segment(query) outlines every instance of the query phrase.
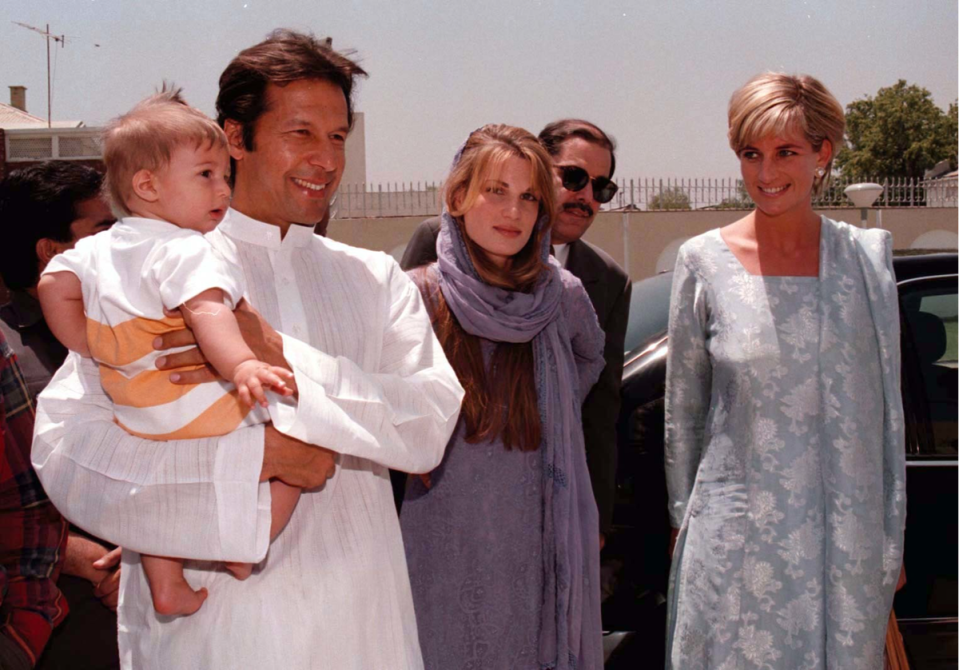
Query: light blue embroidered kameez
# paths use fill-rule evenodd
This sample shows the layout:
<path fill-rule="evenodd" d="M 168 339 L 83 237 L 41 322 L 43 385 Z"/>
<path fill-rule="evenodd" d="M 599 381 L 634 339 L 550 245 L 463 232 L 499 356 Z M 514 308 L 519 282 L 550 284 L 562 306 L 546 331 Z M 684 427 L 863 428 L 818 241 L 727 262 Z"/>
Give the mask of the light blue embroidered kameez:
<path fill-rule="evenodd" d="M 754 276 L 748 273 L 715 230 L 690 240 L 678 252 L 670 315 L 666 410 L 666 466 L 672 524 L 680 530 L 670 582 L 667 666 L 678 669 L 881 669 L 886 624 L 901 563 L 905 505 L 905 465 L 899 373 L 899 328 L 896 287 L 891 267 L 891 238 L 886 231 L 866 231 L 822 218 L 819 277 Z"/>

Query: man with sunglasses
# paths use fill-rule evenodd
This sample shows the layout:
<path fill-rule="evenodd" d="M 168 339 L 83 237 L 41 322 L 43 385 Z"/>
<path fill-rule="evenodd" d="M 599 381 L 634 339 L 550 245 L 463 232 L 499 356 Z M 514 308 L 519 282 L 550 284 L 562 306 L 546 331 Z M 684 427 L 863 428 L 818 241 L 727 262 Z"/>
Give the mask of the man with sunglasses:
<path fill-rule="evenodd" d="M 564 119 L 548 124 L 538 138 L 553 158 L 555 195 L 559 213 L 553 222 L 552 239 L 554 255 L 567 270 L 581 280 L 594 307 L 600 324 L 606 335 L 604 354 L 607 366 L 583 405 L 583 425 L 592 486 L 599 510 L 602 548 L 611 525 L 614 502 L 617 449 L 615 427 L 620 405 L 620 389 L 624 358 L 624 343 L 631 292 L 631 282 L 620 266 L 605 252 L 581 239 L 595 219 L 601 205 L 612 200 L 618 188 L 611 180 L 615 169 L 615 145 L 612 139 L 594 124 L 578 119 Z M 436 239 L 439 229 L 439 216 L 425 221 L 417 228 L 406 249 L 400 266 L 405 270 L 436 261 Z M 393 473 L 394 491 L 398 507 L 402 499 L 403 474 Z"/>

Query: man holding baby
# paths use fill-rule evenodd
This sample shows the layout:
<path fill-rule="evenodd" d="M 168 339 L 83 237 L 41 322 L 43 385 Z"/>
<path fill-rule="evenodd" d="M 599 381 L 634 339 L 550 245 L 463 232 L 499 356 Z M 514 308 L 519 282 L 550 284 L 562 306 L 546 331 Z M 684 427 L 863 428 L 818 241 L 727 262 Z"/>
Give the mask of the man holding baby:
<path fill-rule="evenodd" d="M 418 291 L 390 257 L 349 247 L 313 235 L 313 225 L 324 219 L 345 167 L 344 146 L 353 118 L 351 95 L 355 78 L 365 74 L 355 63 L 307 35 L 277 30 L 267 40 L 238 54 L 221 76 L 217 108 L 232 164 L 233 200 L 221 223 L 206 238 L 226 261 L 240 269 L 246 290 L 235 317 L 247 345 L 258 360 L 292 371 L 293 399 L 271 402 L 271 423 L 241 427 L 219 437 L 158 441 L 136 437 L 116 424 L 114 402 L 103 392 L 97 364 L 73 353 L 40 398 L 32 461 L 52 501 L 72 522 L 124 547 L 119 620 L 121 662 L 125 668 L 422 668 L 406 564 L 386 468 L 427 473 L 437 465 L 457 419 L 462 391 L 434 335 Z M 183 575 L 193 589 L 205 589 L 209 596 L 191 616 L 164 616 L 154 610 L 140 554 L 184 558 Z M 188 330 L 177 330 L 157 337 L 156 348 L 171 351 L 155 361 L 174 384 L 202 384 L 216 379 Z M 271 479 L 303 490 L 285 528 L 271 541 Z M 224 562 L 255 564 L 252 575 L 243 582 L 223 567 Z"/>

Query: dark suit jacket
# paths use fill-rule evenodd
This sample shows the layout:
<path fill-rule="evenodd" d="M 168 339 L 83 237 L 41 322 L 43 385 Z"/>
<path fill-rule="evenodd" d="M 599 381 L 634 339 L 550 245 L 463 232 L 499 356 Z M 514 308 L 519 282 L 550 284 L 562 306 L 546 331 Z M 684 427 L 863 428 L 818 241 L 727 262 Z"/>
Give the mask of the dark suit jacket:
<path fill-rule="evenodd" d="M 600 516 L 600 530 L 607 533 L 611 525 L 615 493 L 617 454 L 616 423 L 620 406 L 620 390 L 624 359 L 624 344 L 631 293 L 631 283 L 628 276 L 607 253 L 582 240 L 570 243 L 566 269 L 581 281 L 592 303 L 600 325 L 606 335 L 604 353 L 606 365 L 599 379 L 590 392 L 583 406 L 583 424 L 590 477 Z M 440 224 L 439 216 L 423 221 L 414 233 L 401 259 L 401 267 L 406 270 L 436 261 L 436 241 Z"/>

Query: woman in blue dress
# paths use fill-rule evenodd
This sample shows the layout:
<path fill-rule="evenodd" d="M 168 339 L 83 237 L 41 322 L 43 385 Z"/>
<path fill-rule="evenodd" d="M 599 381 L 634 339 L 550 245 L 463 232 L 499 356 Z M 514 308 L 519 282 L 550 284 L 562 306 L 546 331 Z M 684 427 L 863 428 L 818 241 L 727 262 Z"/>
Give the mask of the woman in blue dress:
<path fill-rule="evenodd" d="M 435 331 L 466 392 L 459 422 L 440 466 L 428 476 L 410 478 L 401 518 L 420 641 L 427 670 L 487 669 L 492 670 L 601 669 L 603 661 L 600 616 L 598 516 L 587 472 L 581 418 L 581 404 L 603 367 L 603 335 L 582 284 L 549 256 L 550 221 L 554 209 L 552 164 L 536 137 L 519 128 L 491 124 L 472 133 L 456 158 L 446 183 L 445 206 L 437 244 L 438 262 L 411 273 L 432 316 Z"/>
<path fill-rule="evenodd" d="M 687 241 L 678 253 L 671 302 L 666 404 L 666 468 L 671 520 L 677 534 L 669 595 L 667 666 L 684 670 L 715 668 L 881 669 L 886 627 L 901 562 L 905 509 L 903 420 L 899 382 L 899 320 L 889 232 L 856 228 L 815 214 L 810 199 L 827 178 L 845 127 L 842 107 L 822 84 L 811 77 L 767 73 L 754 78 L 733 95 L 729 107 L 729 142 L 739 158 L 744 184 L 757 207 L 739 221 Z"/>

